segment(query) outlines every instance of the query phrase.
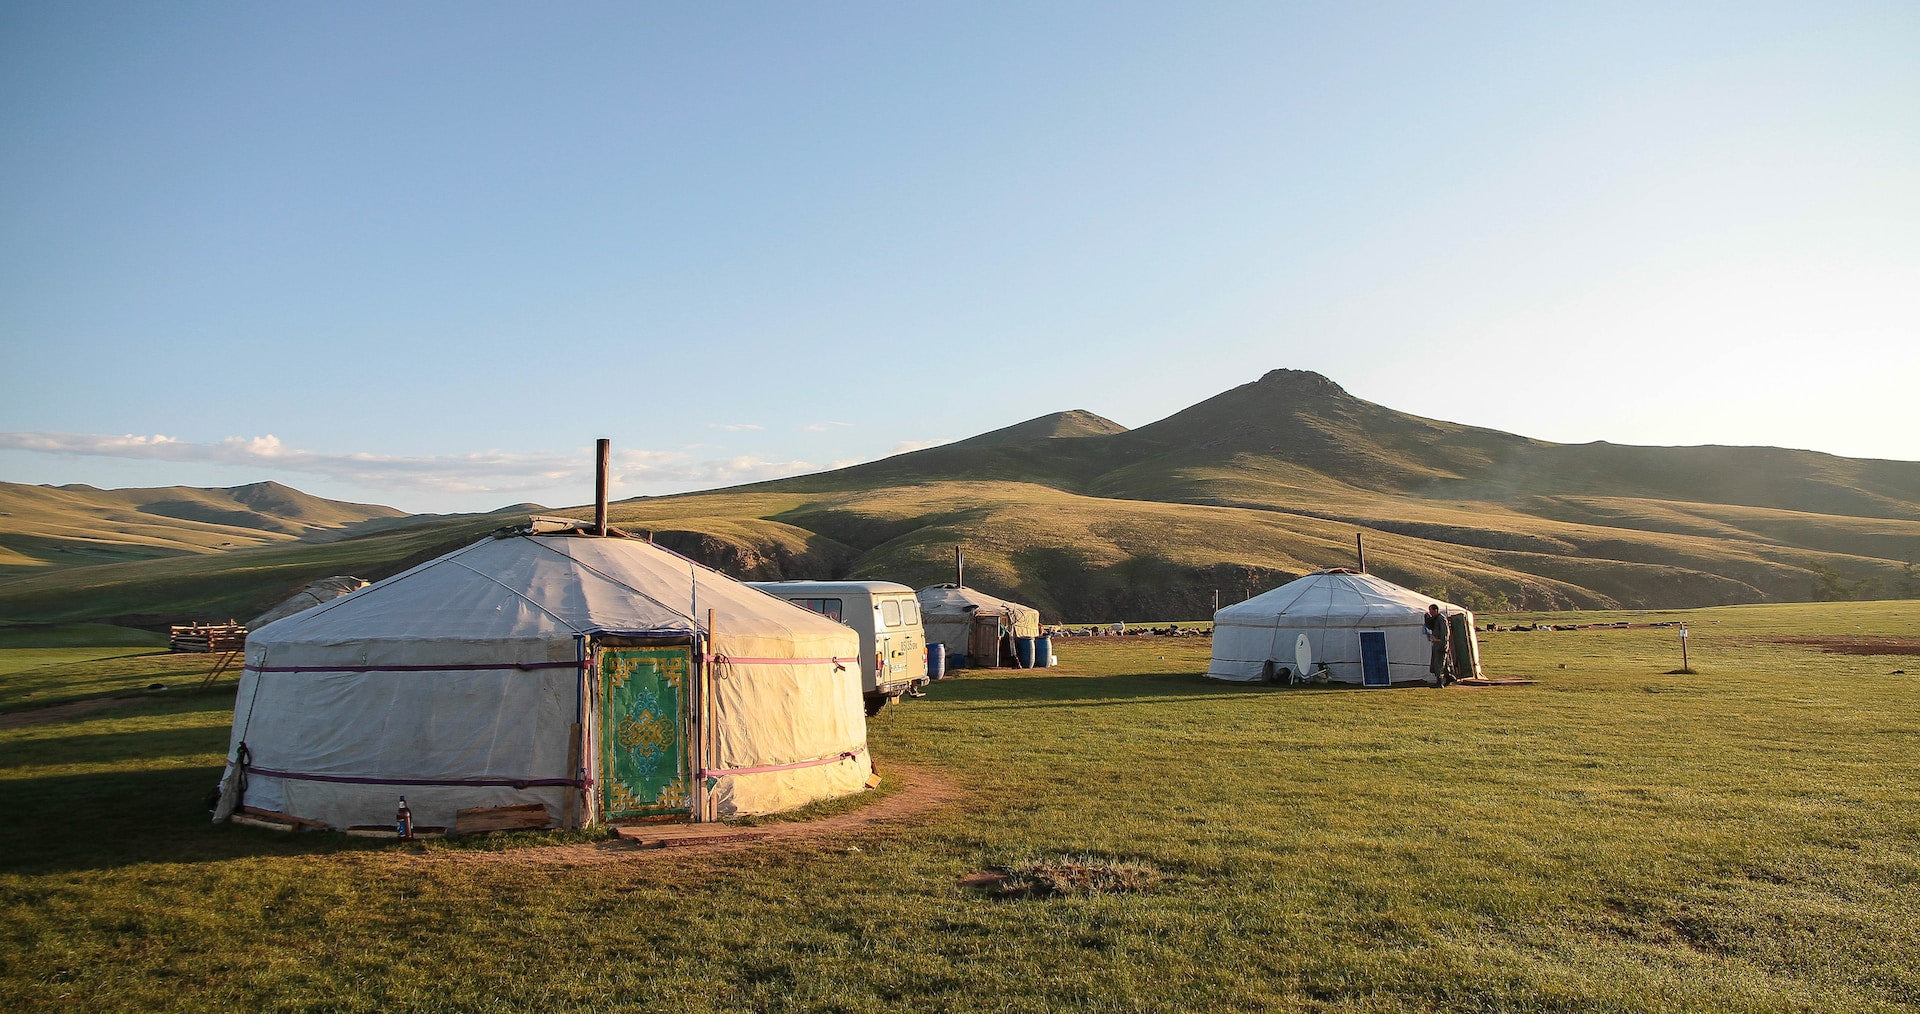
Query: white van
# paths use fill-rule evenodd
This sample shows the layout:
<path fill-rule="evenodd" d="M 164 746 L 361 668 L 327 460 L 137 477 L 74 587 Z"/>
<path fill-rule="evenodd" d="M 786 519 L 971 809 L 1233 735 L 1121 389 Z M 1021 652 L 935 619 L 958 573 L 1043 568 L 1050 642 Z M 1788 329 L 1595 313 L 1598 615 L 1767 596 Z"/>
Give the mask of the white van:
<path fill-rule="evenodd" d="M 748 585 L 843 623 L 859 633 L 862 649 L 861 666 L 867 713 L 874 716 L 890 700 L 927 683 L 927 644 L 915 591 L 906 585 L 880 581 L 782 581 L 778 582 L 747 582 Z"/>

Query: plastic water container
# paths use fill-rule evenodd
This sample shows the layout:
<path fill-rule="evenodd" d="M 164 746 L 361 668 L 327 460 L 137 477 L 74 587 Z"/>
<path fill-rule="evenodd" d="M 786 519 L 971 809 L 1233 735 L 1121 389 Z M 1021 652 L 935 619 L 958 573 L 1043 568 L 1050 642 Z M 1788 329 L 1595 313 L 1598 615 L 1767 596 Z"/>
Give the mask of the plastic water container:
<path fill-rule="evenodd" d="M 1042 635 L 1034 639 L 1034 655 L 1036 667 L 1048 667 L 1057 663 L 1052 654 L 1051 635 Z"/>
<path fill-rule="evenodd" d="M 1015 653 L 1020 668 L 1033 668 L 1035 664 L 1035 638 L 1029 637 L 1015 637 Z"/>
<path fill-rule="evenodd" d="M 969 667 L 969 656 L 964 653 L 953 653 L 947 657 L 947 662 L 946 669 L 950 672 L 956 670 L 965 669 Z"/>
<path fill-rule="evenodd" d="M 944 643 L 937 642 L 927 644 L 927 675 L 929 680 L 936 680 L 944 677 L 946 664 L 946 647 Z"/>

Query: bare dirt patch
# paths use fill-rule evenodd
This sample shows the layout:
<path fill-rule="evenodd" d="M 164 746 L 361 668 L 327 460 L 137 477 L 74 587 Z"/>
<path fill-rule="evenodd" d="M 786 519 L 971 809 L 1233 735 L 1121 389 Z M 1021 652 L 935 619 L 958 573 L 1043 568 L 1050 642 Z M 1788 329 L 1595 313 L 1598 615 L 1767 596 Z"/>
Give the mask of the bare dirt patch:
<path fill-rule="evenodd" d="M 569 867 L 640 861 L 695 851 L 727 851 L 766 847 L 793 847 L 835 843 L 850 833 L 908 822 L 925 814 L 957 804 L 966 797 L 964 791 L 936 770 L 898 765 L 887 765 L 883 776 L 905 782 L 902 789 L 857 809 L 810 821 L 773 822 L 741 827 L 744 835 L 697 842 L 689 841 L 671 849 L 649 848 L 621 838 L 592 843 L 532 847 L 499 852 L 437 850 L 410 857 L 421 862 L 483 865 L 510 864 Z"/>
<path fill-rule="evenodd" d="M 107 698 L 102 699 L 71 702 L 4 714 L 0 714 L 0 729 L 22 728 L 61 722 L 92 712 L 127 705 L 139 698 Z"/>
<path fill-rule="evenodd" d="M 1849 636 L 1794 636 L 1769 638 L 1772 643 L 1787 644 L 1815 647 L 1826 653 L 1857 655 L 1879 655 L 1920 656 L 1920 637 L 1853 635 Z"/>
<path fill-rule="evenodd" d="M 1077 896 L 1135 893 L 1151 890 L 1164 880 L 1164 873 L 1148 863 L 1091 856 L 1060 856 L 1007 867 L 984 870 L 959 878 L 958 884 L 1002 899 Z"/>

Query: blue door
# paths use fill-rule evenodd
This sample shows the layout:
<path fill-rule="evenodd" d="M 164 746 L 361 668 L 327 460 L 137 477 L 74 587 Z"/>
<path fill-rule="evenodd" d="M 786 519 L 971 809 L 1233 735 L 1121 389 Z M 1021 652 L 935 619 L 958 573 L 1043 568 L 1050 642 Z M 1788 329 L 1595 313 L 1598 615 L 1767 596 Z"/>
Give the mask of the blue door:
<path fill-rule="evenodd" d="M 1363 685 L 1367 687 L 1390 687 L 1390 680 L 1387 651 L 1384 632 L 1378 631 L 1365 631 L 1359 633 L 1361 654 Z"/>

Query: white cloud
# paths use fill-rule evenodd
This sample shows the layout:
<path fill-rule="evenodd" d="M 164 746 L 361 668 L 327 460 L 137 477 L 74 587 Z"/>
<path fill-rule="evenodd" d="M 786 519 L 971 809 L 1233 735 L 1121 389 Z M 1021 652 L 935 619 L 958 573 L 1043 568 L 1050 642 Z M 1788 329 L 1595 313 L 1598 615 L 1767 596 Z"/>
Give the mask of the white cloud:
<path fill-rule="evenodd" d="M 763 426 L 757 424 L 743 423 L 709 423 L 707 427 L 731 432 L 764 430 Z"/>
<path fill-rule="evenodd" d="M 415 456 L 317 452 L 288 447 L 274 436 L 230 437 L 215 443 L 190 442 L 167 436 L 108 435 L 47 432 L 0 432 L 0 449 L 68 456 L 82 456 L 236 466 L 312 475 L 373 490 L 469 495 L 509 495 L 557 489 L 592 490 L 592 456 L 589 447 L 563 453 L 490 451 L 463 455 Z M 681 451 L 614 450 L 609 483 L 624 495 L 655 495 L 780 478 L 819 470 L 806 460 L 773 461 L 747 456 L 703 460 Z"/>
<path fill-rule="evenodd" d="M 834 421 L 827 421 L 801 425 L 800 430 L 807 432 L 824 432 L 834 428 L 851 427 L 850 423 Z"/>
<path fill-rule="evenodd" d="M 644 485 L 659 485 L 683 490 L 705 488 L 721 485 L 734 485 L 802 474 L 818 470 L 818 466 L 805 461 L 771 461 L 751 456 L 736 456 L 728 458 L 697 461 L 686 459 L 674 462 L 649 463 L 638 468 L 628 467 L 621 475 L 622 479 Z"/>

